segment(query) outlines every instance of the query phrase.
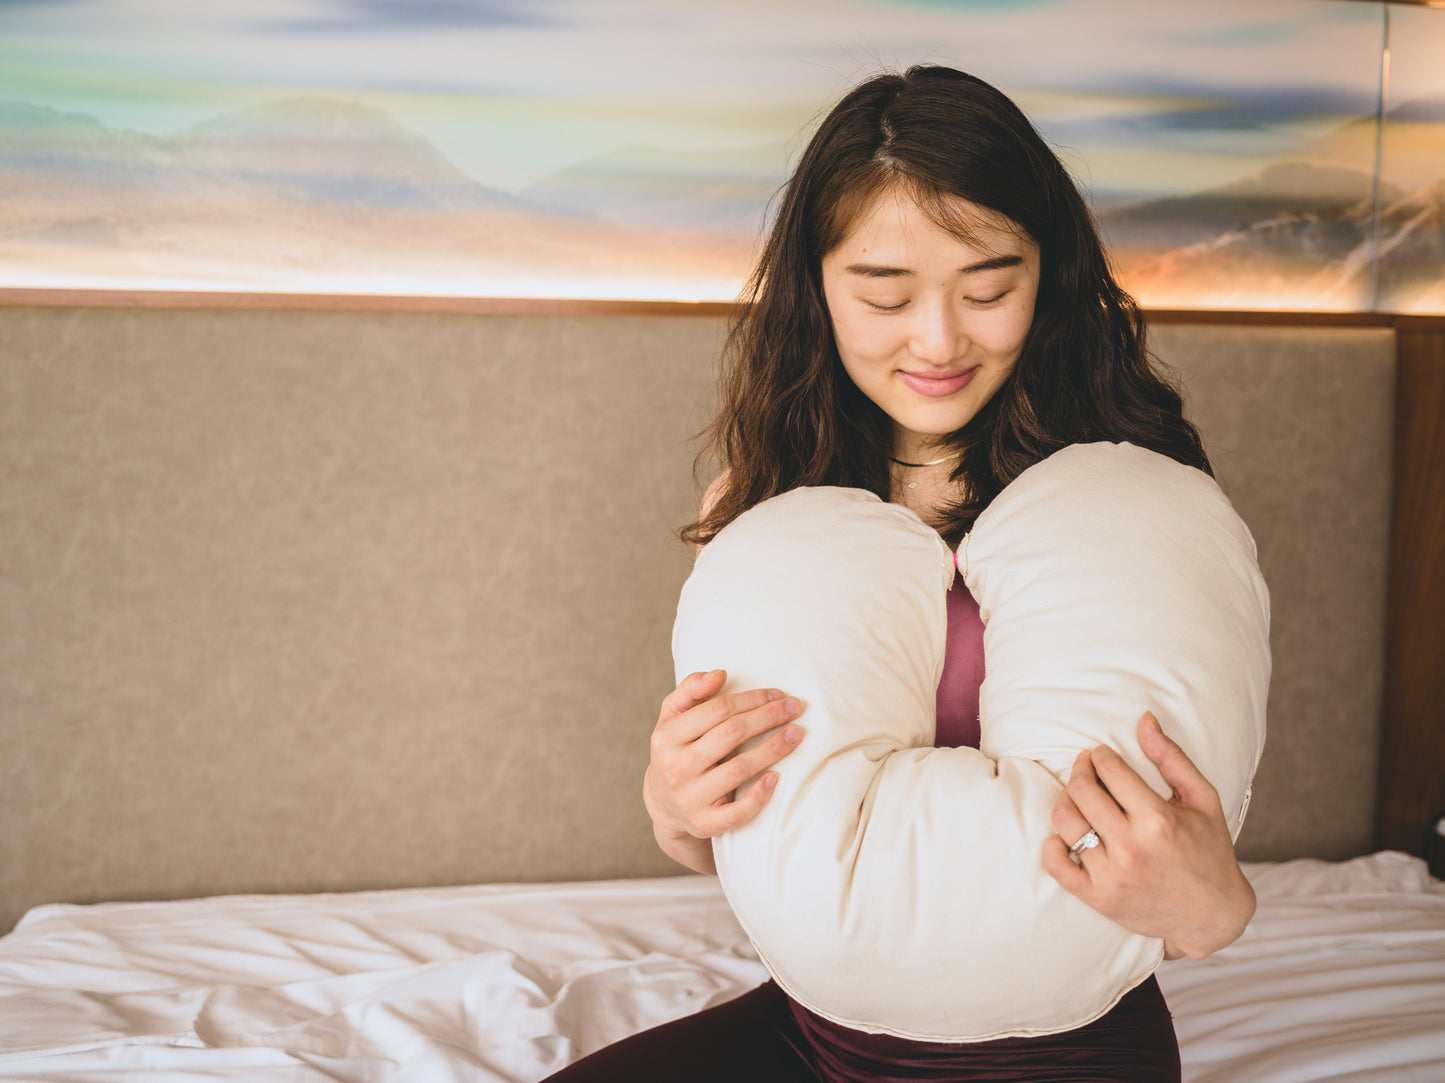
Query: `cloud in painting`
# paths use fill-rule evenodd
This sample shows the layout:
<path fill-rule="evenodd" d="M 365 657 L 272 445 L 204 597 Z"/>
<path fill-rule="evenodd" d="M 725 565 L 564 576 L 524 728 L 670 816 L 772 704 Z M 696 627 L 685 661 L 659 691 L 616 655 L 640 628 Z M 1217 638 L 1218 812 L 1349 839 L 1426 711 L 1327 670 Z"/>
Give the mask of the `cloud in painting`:
<path fill-rule="evenodd" d="M 1280 21 L 1275 22 L 1257 21 L 1206 29 L 1193 32 L 1186 37 L 1181 35 L 1179 39 L 1195 45 L 1225 48 L 1242 48 L 1286 44 L 1297 40 L 1300 35 L 1299 27 L 1291 23 Z"/>
<path fill-rule="evenodd" d="M 1146 117 L 1130 116 L 1128 122 L 1175 130 L 1250 131 L 1311 117 L 1351 117 L 1375 114 L 1378 94 L 1371 88 L 1310 84 L 1283 86 L 1185 82 L 1181 80 L 1119 80 L 1116 88 L 1144 99 L 1170 100 L 1190 103 L 1182 108 L 1159 107 Z"/>
<path fill-rule="evenodd" d="M 272 21 L 267 24 L 271 29 L 290 32 L 391 32 L 415 30 L 514 28 L 550 26 L 558 21 L 541 12 L 546 5 L 526 0 L 332 0 L 326 13 L 308 17 Z"/>

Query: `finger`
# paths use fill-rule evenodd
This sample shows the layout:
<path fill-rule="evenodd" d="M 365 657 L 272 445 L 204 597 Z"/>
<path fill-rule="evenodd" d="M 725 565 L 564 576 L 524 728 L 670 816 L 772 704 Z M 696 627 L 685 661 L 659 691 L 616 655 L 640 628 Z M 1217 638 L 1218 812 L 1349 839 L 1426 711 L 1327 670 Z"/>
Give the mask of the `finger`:
<path fill-rule="evenodd" d="M 1131 817 L 1162 807 L 1167 802 L 1139 776 L 1123 757 L 1106 745 L 1092 749 L 1091 758 L 1096 774 L 1118 805 Z"/>
<path fill-rule="evenodd" d="M 709 819 L 709 838 L 740 827 L 755 818 L 772 797 L 778 778 L 777 773 L 769 772 L 758 779 L 756 784 L 750 787 L 735 800 L 721 803 Z"/>
<path fill-rule="evenodd" d="M 1092 905 L 1093 887 L 1089 873 L 1071 860 L 1067 846 L 1055 835 L 1045 839 L 1042 857 L 1045 871 L 1067 891 L 1088 905 Z"/>
<path fill-rule="evenodd" d="M 1067 788 L 1061 788 L 1055 798 L 1055 806 L 1065 806 L 1072 809 L 1076 812 L 1078 811 L 1076 806 L 1069 795 Z"/>
<path fill-rule="evenodd" d="M 1125 814 L 1113 797 L 1100 783 L 1088 751 L 1081 753 L 1074 764 L 1067 790 L 1079 811 L 1092 827 L 1105 836 L 1122 830 L 1127 822 Z"/>
<path fill-rule="evenodd" d="M 1065 799 L 1056 804 L 1051 814 L 1051 824 L 1066 847 L 1071 846 L 1081 838 L 1091 829 L 1091 825 L 1064 791 Z"/>
<path fill-rule="evenodd" d="M 1147 712 L 1140 720 L 1138 730 L 1141 746 L 1145 754 L 1158 769 L 1179 804 L 1188 807 L 1206 807 L 1218 803 L 1218 792 L 1177 744 L 1166 736 L 1154 715 Z"/>
<path fill-rule="evenodd" d="M 802 703 L 794 697 L 786 697 L 774 689 L 760 694 L 761 702 L 757 702 L 751 693 L 741 693 L 734 697 L 722 697 L 721 709 L 727 709 L 731 712 L 711 728 L 699 736 L 693 747 L 701 765 L 718 763 L 734 755 L 747 742 L 791 721 L 802 712 Z"/>
<path fill-rule="evenodd" d="M 737 779 L 730 788 L 734 788 L 760 774 L 792 752 L 802 737 L 801 727 L 789 723 L 764 741 L 719 763 L 717 768 Z"/>
<path fill-rule="evenodd" d="M 726 672 L 720 669 L 710 671 L 690 674 L 682 679 L 675 690 L 667 695 L 662 702 L 658 724 L 680 715 L 717 694 L 725 684 Z"/>
<path fill-rule="evenodd" d="M 746 691 L 715 695 L 678 716 L 667 723 L 670 739 L 683 744 L 698 742 L 723 726 L 725 735 L 731 733 L 732 737 L 723 743 L 726 750 L 718 752 L 710 762 L 714 762 L 760 729 L 752 729 L 746 734 L 752 721 L 741 717 L 773 703 L 781 703 L 786 697 L 779 689 L 753 689 Z"/>
<path fill-rule="evenodd" d="M 761 753 L 743 761 L 733 756 L 739 745 L 757 735 L 785 724 L 790 715 L 802 711 L 800 702 L 768 699 L 769 695 L 783 696 L 775 690 L 755 690 L 716 697 L 673 719 L 659 723 L 651 737 L 652 753 L 648 776 L 656 793 L 649 810 L 668 810 L 666 819 L 682 824 L 688 833 L 705 837 L 719 832 L 715 809 L 733 801 L 735 792 L 788 752 L 802 737 L 801 729 L 792 725 L 776 736 L 777 744 L 760 743 Z M 761 706 L 734 716 L 727 712 L 753 703 Z M 690 741 L 686 738 L 700 730 L 704 737 Z"/>
<path fill-rule="evenodd" d="M 681 799 L 694 808 L 709 808 L 716 804 L 734 800 L 734 793 L 754 780 L 764 771 L 792 751 L 803 735 L 799 726 L 787 725 L 753 747 L 737 753 L 735 744 L 726 755 L 718 755 L 708 749 L 719 747 L 718 742 L 735 732 L 747 733 L 753 726 L 761 726 L 762 730 L 773 729 L 782 723 L 769 715 L 783 703 L 769 703 L 767 712 L 761 710 L 729 719 L 687 750 L 684 772 L 692 779 L 681 787 L 684 791 Z"/>

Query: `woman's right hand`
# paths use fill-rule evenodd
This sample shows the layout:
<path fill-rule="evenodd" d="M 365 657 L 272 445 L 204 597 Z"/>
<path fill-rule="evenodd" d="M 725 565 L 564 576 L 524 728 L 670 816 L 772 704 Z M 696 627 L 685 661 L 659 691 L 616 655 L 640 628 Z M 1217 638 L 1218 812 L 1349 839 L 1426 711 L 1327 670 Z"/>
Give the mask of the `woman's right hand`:
<path fill-rule="evenodd" d="M 670 856 L 698 872 L 715 872 L 709 840 L 754 818 L 770 799 L 778 775 L 768 769 L 792 751 L 803 735 L 800 727 L 790 722 L 802 712 L 801 702 L 776 689 L 761 689 L 721 695 L 725 671 L 689 674 L 664 700 L 651 739 L 651 756 L 644 780 L 644 800 L 658 843 Z M 745 743 L 775 728 L 779 731 L 746 751 L 738 751 Z M 757 781 L 738 797 L 735 791 L 751 780 Z"/>

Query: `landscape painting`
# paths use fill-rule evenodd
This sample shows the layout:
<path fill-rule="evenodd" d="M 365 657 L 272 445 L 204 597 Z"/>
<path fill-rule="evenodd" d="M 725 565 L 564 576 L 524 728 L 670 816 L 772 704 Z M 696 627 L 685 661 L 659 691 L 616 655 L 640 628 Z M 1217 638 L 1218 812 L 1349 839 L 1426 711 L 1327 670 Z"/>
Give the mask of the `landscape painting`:
<path fill-rule="evenodd" d="M 722 6 L 689 0 L 286 0 L 3 0 L 0 4 L 0 287 L 731 301 L 747 273 L 776 194 L 816 120 L 852 83 L 881 68 L 950 63 L 998 84 L 1029 113 L 1088 194 L 1126 285 L 1148 306 L 1445 312 L 1445 10 L 1359 0 L 1219 0 L 1207 5 L 1148 4 L 1135 0 L 740 0 Z"/>

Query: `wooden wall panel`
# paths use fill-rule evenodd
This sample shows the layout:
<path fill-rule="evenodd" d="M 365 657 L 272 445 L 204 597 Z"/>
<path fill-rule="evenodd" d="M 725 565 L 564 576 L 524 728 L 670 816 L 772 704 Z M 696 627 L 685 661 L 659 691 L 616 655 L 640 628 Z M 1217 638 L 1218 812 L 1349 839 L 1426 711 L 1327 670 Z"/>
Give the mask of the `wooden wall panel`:
<path fill-rule="evenodd" d="M 1399 329 L 1396 399 L 1395 489 L 1392 525 L 1385 698 L 1376 826 L 1378 846 L 1422 853 L 1427 825 L 1435 814 L 1445 811 L 1445 329 L 1407 323 Z"/>

